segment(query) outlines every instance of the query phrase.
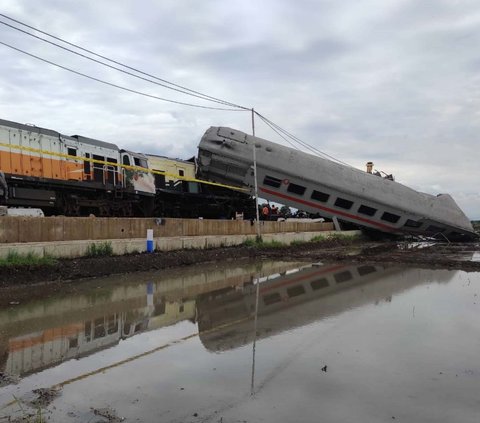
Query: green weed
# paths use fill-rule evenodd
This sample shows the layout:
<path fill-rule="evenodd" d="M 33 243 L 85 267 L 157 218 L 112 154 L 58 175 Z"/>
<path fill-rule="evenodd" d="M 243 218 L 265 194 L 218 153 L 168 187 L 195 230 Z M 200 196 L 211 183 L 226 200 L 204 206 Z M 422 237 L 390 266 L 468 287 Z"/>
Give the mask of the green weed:
<path fill-rule="evenodd" d="M 57 262 L 53 257 L 49 255 L 41 256 L 37 255 L 32 252 L 25 254 L 21 254 L 15 251 L 9 251 L 5 258 L 0 258 L 0 267 L 25 266 L 53 265 Z"/>
<path fill-rule="evenodd" d="M 107 242 L 98 243 L 98 244 L 94 243 L 90 244 L 87 248 L 86 256 L 89 257 L 110 256 L 113 254 L 113 250 L 112 245 L 110 241 L 105 241 Z"/>
<path fill-rule="evenodd" d="M 248 247 L 255 247 L 260 249 L 281 248 L 286 246 L 286 244 L 274 240 L 270 241 L 264 241 L 260 237 L 260 240 L 256 239 L 248 239 L 241 245 Z"/>

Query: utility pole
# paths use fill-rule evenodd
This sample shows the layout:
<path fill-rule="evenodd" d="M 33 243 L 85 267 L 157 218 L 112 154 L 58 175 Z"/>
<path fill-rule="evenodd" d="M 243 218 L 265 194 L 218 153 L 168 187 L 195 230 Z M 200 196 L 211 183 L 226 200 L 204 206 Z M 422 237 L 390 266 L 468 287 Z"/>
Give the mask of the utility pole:
<path fill-rule="evenodd" d="M 255 196 L 256 218 L 256 224 L 257 240 L 260 241 L 261 237 L 260 226 L 259 215 L 258 192 L 257 174 L 256 151 L 256 143 L 254 139 L 252 144 L 253 150 L 253 160 L 254 180 Z M 254 119 L 255 113 L 254 108 L 252 108 L 252 134 L 255 139 L 255 123 Z"/>

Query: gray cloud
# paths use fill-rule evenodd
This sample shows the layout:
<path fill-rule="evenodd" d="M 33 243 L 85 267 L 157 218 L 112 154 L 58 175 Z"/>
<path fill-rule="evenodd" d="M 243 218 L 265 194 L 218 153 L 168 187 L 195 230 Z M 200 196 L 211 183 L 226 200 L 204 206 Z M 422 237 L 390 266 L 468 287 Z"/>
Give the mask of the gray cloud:
<path fill-rule="evenodd" d="M 232 2 L 208 1 L 82 2 L 47 0 L 42 2 L 12 1 L 3 1 L 3 13 L 146 71 L 188 87 L 256 109 L 301 138 L 334 156 L 362 168 L 367 160 L 373 160 L 378 168 L 395 174 L 401 182 L 430 193 L 450 192 L 471 218 L 480 218 L 480 196 L 478 188 L 478 136 L 480 128 L 480 55 L 477 47 L 480 40 L 480 10 L 474 1 L 423 1 L 405 0 L 394 3 L 376 0 L 338 2 L 305 0 L 299 1 Z M 226 125 L 250 132 L 250 116 L 246 113 L 193 109 L 136 96 L 73 75 L 0 46 L 2 57 L 0 93 L 0 117 L 47 127 L 69 134 L 77 133 L 112 142 L 133 149 L 179 157 L 193 156 L 202 133 L 211 125 Z M 96 77 L 163 97 L 201 104 L 205 103 L 117 73 L 38 42 L 0 25 L 1 40 Z M 284 143 L 259 121 L 256 129 L 260 136 Z"/>

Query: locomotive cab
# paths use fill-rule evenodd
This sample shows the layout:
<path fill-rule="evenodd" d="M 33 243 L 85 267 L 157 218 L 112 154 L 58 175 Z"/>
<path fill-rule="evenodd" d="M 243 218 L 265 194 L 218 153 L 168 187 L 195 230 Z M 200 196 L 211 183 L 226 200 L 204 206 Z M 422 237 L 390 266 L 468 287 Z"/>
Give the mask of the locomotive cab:
<path fill-rule="evenodd" d="M 126 188 L 132 189 L 136 192 L 148 193 L 154 195 L 155 193 L 155 182 L 154 177 L 148 168 L 148 157 L 140 153 L 136 153 L 126 150 L 121 150 L 121 154 L 123 179 L 125 183 Z"/>

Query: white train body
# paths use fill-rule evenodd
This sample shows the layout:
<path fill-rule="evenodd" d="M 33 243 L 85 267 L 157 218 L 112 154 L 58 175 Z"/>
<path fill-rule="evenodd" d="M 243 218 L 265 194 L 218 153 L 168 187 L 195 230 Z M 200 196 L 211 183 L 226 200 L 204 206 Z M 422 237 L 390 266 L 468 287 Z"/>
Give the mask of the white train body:
<path fill-rule="evenodd" d="M 256 148 L 257 174 L 259 197 L 330 218 L 336 218 L 368 228 L 394 234 L 412 234 L 445 237 L 449 239 L 466 240 L 476 237 L 472 224 L 449 194 L 432 195 L 416 191 L 397 182 L 364 172 L 357 169 L 286 147 L 230 128 L 222 127 L 212 127 L 207 130 L 199 145 L 198 165 L 201 173 L 206 177 L 214 181 L 246 188 L 254 195 L 253 144 Z"/>

